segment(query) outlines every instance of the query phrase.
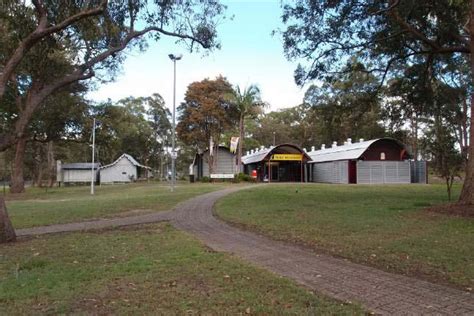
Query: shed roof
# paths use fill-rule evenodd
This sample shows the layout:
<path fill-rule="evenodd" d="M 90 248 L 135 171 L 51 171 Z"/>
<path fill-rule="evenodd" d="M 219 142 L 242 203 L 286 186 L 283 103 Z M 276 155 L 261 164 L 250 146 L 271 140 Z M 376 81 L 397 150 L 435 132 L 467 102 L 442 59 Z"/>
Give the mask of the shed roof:
<path fill-rule="evenodd" d="M 131 155 L 125 153 L 120 156 L 120 157 L 110 164 L 102 166 L 100 169 L 103 169 L 111 167 L 118 163 L 122 158 L 128 159 L 134 166 L 142 168 L 150 169 L 152 168 L 143 165 L 137 162 Z"/>
<path fill-rule="evenodd" d="M 298 146 L 293 144 L 280 144 L 282 145 L 272 146 L 268 148 L 264 148 L 253 153 L 242 157 L 242 164 L 250 164 L 259 162 L 263 160 L 271 154 L 276 153 L 292 153 L 303 154 L 310 161 L 310 157 Z"/>
<path fill-rule="evenodd" d="M 342 160 L 352 160 L 359 159 L 362 154 L 373 144 L 379 141 L 386 140 L 394 142 L 401 146 L 402 148 L 406 148 L 404 144 L 394 139 L 390 138 L 380 138 L 371 140 L 332 147 L 327 148 L 308 152 L 308 154 L 312 159 L 311 163 Z"/>
<path fill-rule="evenodd" d="M 61 169 L 66 170 L 91 170 L 92 168 L 93 165 L 94 167 L 94 169 L 98 169 L 100 167 L 100 163 L 94 163 L 92 166 L 92 163 L 69 163 L 67 164 L 61 164 Z"/>

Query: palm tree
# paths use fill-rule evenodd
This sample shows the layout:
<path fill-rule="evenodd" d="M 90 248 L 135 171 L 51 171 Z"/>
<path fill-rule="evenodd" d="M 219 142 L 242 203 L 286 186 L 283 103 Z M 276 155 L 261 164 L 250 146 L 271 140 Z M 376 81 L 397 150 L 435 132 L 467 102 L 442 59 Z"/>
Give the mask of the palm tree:
<path fill-rule="evenodd" d="M 231 101 L 235 104 L 237 111 L 239 114 L 239 138 L 238 149 L 237 162 L 239 173 L 241 170 L 241 163 L 242 151 L 244 139 L 244 121 L 246 117 L 253 117 L 262 112 L 265 105 L 264 102 L 262 102 L 260 94 L 260 89 L 255 85 L 253 84 L 248 87 L 242 91 L 239 86 L 236 86 L 231 97 Z"/>

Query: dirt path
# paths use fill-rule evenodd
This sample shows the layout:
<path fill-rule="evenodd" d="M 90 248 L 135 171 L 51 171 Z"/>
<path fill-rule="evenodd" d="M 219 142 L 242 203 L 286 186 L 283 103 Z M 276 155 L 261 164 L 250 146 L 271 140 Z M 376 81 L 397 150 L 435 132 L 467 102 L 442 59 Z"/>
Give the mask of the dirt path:
<path fill-rule="evenodd" d="M 121 226 L 169 220 L 178 228 L 190 233 L 215 250 L 232 253 L 256 265 L 264 267 L 277 274 L 288 277 L 309 288 L 339 300 L 358 302 L 371 311 L 381 314 L 417 314 L 474 315 L 474 299 L 470 293 L 395 274 L 389 273 L 326 255 L 314 253 L 294 245 L 272 240 L 268 238 L 230 226 L 215 218 L 212 213 L 213 206 L 218 199 L 230 193 L 243 189 L 239 187 L 214 192 L 191 199 L 176 206 L 173 211 L 116 219 L 85 222 L 17 230 L 19 236 L 103 228 L 113 226 Z"/>

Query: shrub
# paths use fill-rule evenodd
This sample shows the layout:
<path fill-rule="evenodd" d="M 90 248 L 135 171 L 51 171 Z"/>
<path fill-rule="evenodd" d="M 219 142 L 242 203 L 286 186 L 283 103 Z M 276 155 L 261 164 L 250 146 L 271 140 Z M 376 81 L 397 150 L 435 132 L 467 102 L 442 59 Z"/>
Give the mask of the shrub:
<path fill-rule="evenodd" d="M 236 182 L 242 182 L 240 181 L 249 182 L 256 182 L 256 179 L 251 177 L 252 176 L 243 173 L 239 173 L 236 177 Z"/>
<path fill-rule="evenodd" d="M 205 176 L 201 178 L 201 182 L 204 183 L 209 183 L 210 182 L 210 178 L 206 176 Z"/>

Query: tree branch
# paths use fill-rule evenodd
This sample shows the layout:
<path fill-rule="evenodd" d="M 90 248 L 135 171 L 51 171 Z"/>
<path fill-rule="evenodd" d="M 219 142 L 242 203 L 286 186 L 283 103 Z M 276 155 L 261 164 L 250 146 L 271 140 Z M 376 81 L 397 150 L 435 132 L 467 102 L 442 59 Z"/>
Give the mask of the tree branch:
<path fill-rule="evenodd" d="M 416 38 L 428 46 L 432 48 L 433 53 L 452 53 L 456 52 L 463 53 L 470 53 L 469 47 L 465 46 L 458 46 L 444 47 L 440 46 L 436 41 L 431 40 L 416 28 L 411 25 L 404 20 L 400 15 L 397 10 L 390 10 L 389 14 L 401 27 L 411 34 Z"/>
<path fill-rule="evenodd" d="M 389 5 L 390 6 L 384 9 L 382 9 L 372 14 L 374 15 L 378 15 L 384 13 L 388 11 L 390 11 L 396 7 L 400 4 L 400 0 L 397 0 L 393 1 L 393 3 Z"/>
<path fill-rule="evenodd" d="M 68 18 L 56 25 L 47 27 L 47 13 L 42 4 L 42 1 L 34 0 L 32 2 L 38 14 L 38 24 L 35 30 L 31 33 L 20 43 L 6 63 L 3 69 L 3 73 L 0 74 L 0 99 L 3 97 L 8 80 L 14 71 L 26 54 L 34 45 L 47 36 L 62 30 L 68 27 L 78 21 L 88 17 L 98 15 L 104 12 L 106 9 L 108 1 L 107 0 L 103 0 L 99 6 L 92 9 L 82 11 Z"/>

